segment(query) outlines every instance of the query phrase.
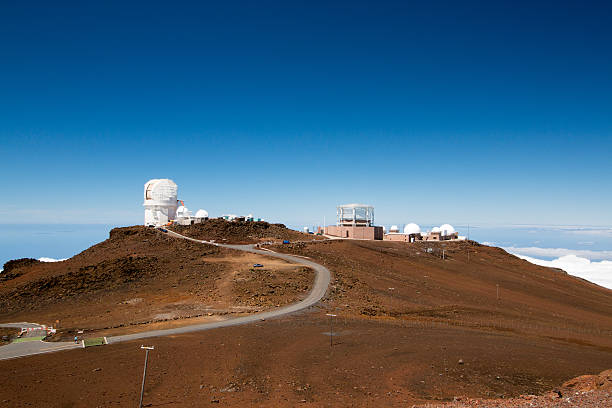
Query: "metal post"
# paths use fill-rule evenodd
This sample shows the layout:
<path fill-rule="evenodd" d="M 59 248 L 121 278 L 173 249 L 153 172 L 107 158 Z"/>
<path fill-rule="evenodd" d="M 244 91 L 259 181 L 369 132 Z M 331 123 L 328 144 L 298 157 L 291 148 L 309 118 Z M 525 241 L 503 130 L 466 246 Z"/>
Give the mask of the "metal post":
<path fill-rule="evenodd" d="M 330 347 L 333 347 L 333 318 L 337 316 L 334 314 L 325 314 L 330 317 Z"/>
<path fill-rule="evenodd" d="M 139 408 L 142 408 L 143 404 L 143 400 L 144 390 L 146 375 L 148 359 L 148 355 L 149 351 L 154 349 L 154 347 L 152 346 L 145 346 L 143 345 L 140 347 L 146 351 L 144 369 L 143 374 L 143 378 L 141 388 L 141 390 Z"/>

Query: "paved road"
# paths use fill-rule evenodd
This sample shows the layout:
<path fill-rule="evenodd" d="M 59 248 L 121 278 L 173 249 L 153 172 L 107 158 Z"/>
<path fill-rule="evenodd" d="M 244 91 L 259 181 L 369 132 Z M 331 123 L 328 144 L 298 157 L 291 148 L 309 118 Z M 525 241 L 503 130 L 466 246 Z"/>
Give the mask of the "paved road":
<path fill-rule="evenodd" d="M 264 312 L 217 322 L 205 323 L 170 329 L 148 331 L 144 332 L 106 338 L 109 344 L 133 340 L 186 333 L 245 324 L 285 315 L 305 309 L 319 302 L 325 294 L 330 283 L 331 275 L 326 267 L 301 257 L 278 253 L 268 250 L 255 249 L 253 245 L 232 245 L 212 243 L 183 236 L 169 230 L 167 234 L 178 238 L 187 239 L 195 242 L 209 244 L 278 258 L 312 268 L 315 272 L 315 279 L 312 289 L 306 298 L 296 303 Z M 40 341 L 32 341 L 23 343 L 11 344 L 0 347 L 0 360 L 81 347 L 71 342 L 48 343 Z"/>

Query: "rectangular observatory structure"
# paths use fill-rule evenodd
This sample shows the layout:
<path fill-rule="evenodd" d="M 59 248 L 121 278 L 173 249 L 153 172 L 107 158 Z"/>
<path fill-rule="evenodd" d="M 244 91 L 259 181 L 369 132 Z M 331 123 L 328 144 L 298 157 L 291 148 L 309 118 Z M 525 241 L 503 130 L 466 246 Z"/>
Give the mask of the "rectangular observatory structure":
<path fill-rule="evenodd" d="M 361 204 L 346 204 L 337 207 L 337 222 L 335 226 L 325 226 L 325 234 L 342 238 L 372 240 L 383 240 L 383 228 L 378 226 L 374 226 L 374 207 L 369 205 Z"/>

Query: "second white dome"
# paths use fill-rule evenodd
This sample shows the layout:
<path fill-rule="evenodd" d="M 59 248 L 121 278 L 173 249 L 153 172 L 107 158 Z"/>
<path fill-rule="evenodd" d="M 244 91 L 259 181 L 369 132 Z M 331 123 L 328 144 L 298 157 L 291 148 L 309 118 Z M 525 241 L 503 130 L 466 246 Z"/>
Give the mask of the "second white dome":
<path fill-rule="evenodd" d="M 420 228 L 417 224 L 413 223 L 410 223 L 405 225 L 404 230 L 403 229 L 404 234 L 416 234 L 421 233 L 421 229 Z"/>
<path fill-rule="evenodd" d="M 456 232 L 453 226 L 449 224 L 444 224 L 440 226 L 440 231 L 443 237 L 444 236 L 450 235 Z"/>

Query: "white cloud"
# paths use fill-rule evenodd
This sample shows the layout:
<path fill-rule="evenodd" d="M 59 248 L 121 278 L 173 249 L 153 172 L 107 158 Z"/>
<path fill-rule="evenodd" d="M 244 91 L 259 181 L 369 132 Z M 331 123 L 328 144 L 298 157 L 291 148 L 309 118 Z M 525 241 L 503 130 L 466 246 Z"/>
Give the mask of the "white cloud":
<path fill-rule="evenodd" d="M 612 236 L 612 228 L 603 228 L 595 229 L 597 228 L 594 228 L 590 229 L 584 229 L 566 230 L 565 232 L 567 233 L 579 235 L 596 236 L 601 236 L 608 237 Z"/>
<path fill-rule="evenodd" d="M 568 255 L 574 255 L 592 260 L 612 260 L 612 251 L 575 250 L 563 248 L 551 248 L 529 247 L 503 247 L 506 251 L 516 255 L 524 255 L 538 257 L 548 257 L 552 258 L 555 257 L 559 258 Z"/>
<path fill-rule="evenodd" d="M 64 261 L 68 258 L 58 259 L 50 258 L 46 257 L 42 257 L 38 259 L 41 262 L 59 262 Z"/>
<path fill-rule="evenodd" d="M 37 259 L 39 260 L 37 261 L 44 262 L 59 262 L 64 261 L 68 258 L 58 259 L 46 257 L 42 257 Z M 3 268 L 0 268 L 0 273 L 4 272 L 3 271 Z"/>
<path fill-rule="evenodd" d="M 605 260 L 597 262 L 592 262 L 588 259 L 572 255 L 567 255 L 548 261 L 517 254 L 518 257 L 537 265 L 562 269 L 571 275 L 582 278 L 612 290 L 612 261 Z"/>

